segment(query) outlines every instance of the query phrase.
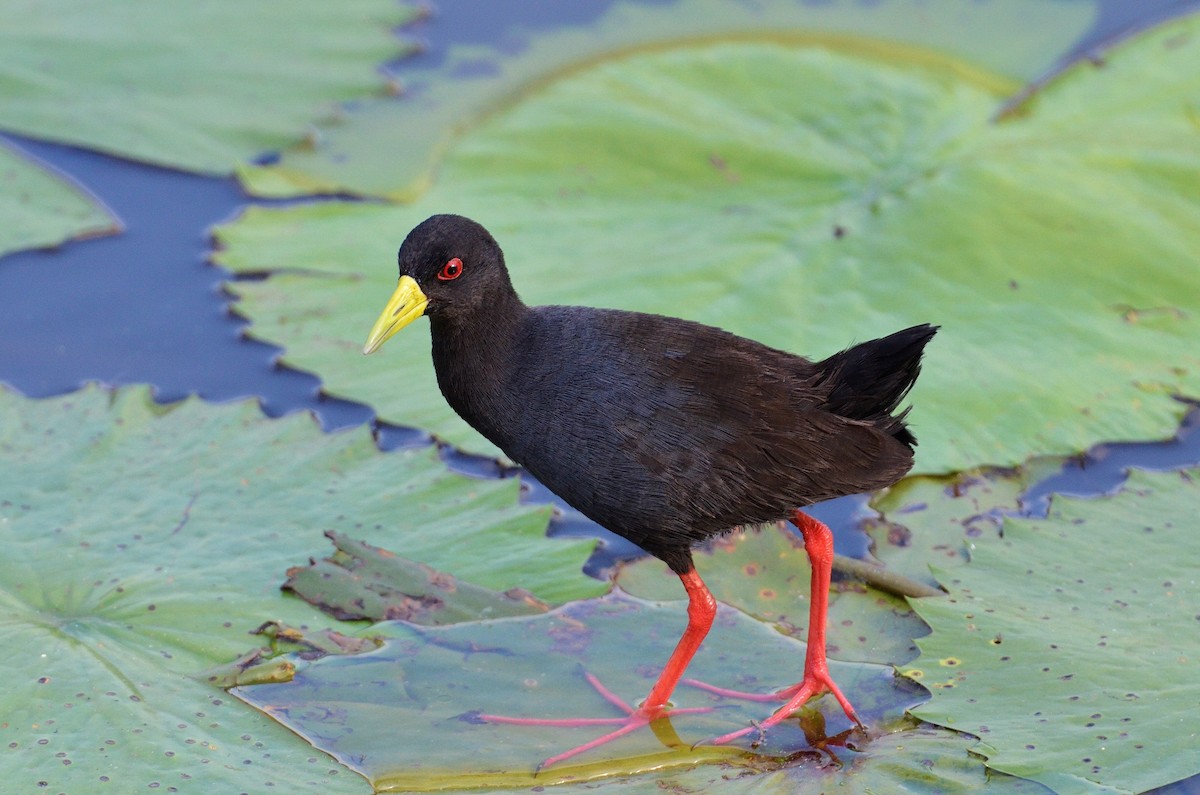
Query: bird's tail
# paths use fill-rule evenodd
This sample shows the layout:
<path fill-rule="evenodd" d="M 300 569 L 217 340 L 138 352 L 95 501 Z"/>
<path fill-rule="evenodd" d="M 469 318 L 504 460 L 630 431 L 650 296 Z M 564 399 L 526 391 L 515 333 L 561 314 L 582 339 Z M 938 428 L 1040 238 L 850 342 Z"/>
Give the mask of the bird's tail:
<path fill-rule="evenodd" d="M 840 416 L 875 423 L 883 430 L 910 447 L 916 444 L 915 437 L 904 423 L 907 410 L 897 415 L 893 414 L 919 375 L 923 349 L 938 330 L 937 326 L 922 324 L 892 334 L 882 338 L 862 343 L 834 355 L 819 363 L 818 367 L 824 374 L 821 381 L 833 383 L 827 401 L 828 410 Z"/>

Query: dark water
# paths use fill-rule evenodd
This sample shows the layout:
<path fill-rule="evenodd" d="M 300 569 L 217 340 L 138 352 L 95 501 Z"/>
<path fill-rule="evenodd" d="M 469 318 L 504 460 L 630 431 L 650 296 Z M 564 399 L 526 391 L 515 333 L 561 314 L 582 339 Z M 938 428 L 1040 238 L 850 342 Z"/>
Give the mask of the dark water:
<path fill-rule="evenodd" d="M 319 377 L 277 365 L 280 348 L 245 337 L 246 324 L 222 286 L 231 274 L 206 262 L 210 246 L 209 228 L 228 219 L 250 202 L 233 180 L 207 178 L 134 163 L 78 149 L 8 136 L 9 143 L 75 179 L 98 197 L 120 218 L 126 232 L 114 237 L 71 243 L 54 250 L 22 252 L 0 259 L 0 380 L 32 398 L 71 392 L 90 380 L 112 385 L 151 383 L 162 402 L 195 394 L 214 402 L 256 397 L 270 417 L 310 410 L 327 431 L 375 421 L 372 408 L 323 395 Z M 1032 488 L 1023 503 L 1030 516 L 1043 514 L 1051 494 L 1098 495 L 1118 487 L 1129 468 L 1171 469 L 1200 463 L 1200 410 L 1193 410 L 1174 440 L 1098 446 Z M 407 63 L 430 65 L 439 62 L 451 42 L 497 42 L 498 18 L 530 30 L 597 18 L 614 0 L 578 0 L 549 7 L 520 0 L 464 0 L 445 4 L 433 18 L 406 32 L 428 39 L 426 52 L 393 66 L 401 76 Z M 1102 1 L 1093 29 L 1062 58 L 1061 65 L 1140 27 L 1200 6 L 1200 0 Z M 596 536 L 605 543 L 586 568 L 597 576 L 618 560 L 638 556 L 637 548 L 596 526 L 560 503 L 551 534 Z M 835 529 L 839 553 L 859 556 L 865 552 L 866 537 L 853 528 L 867 509 L 863 498 L 846 498 L 816 507 L 813 512 Z M 443 455 L 451 468 L 478 476 L 509 476 L 494 463 L 446 450 Z M 383 448 L 429 443 L 422 431 L 384 427 L 378 429 Z M 1158 795 L 1200 793 L 1200 777 L 1156 791 Z M 527 500 L 557 502 L 541 485 L 526 480 Z M 520 50 L 524 40 L 500 35 L 500 45 Z"/>

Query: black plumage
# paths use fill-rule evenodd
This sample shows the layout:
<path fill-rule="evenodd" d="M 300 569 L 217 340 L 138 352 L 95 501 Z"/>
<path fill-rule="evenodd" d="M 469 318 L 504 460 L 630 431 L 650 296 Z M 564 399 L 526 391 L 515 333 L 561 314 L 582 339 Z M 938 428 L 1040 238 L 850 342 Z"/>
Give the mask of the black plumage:
<path fill-rule="evenodd" d="M 633 541 L 683 576 L 692 571 L 691 546 L 735 526 L 779 521 L 815 502 L 889 486 L 911 469 L 915 439 L 897 408 L 919 373 L 922 350 L 937 328 L 923 324 L 853 347 L 816 362 L 708 326 L 671 317 L 607 309 L 560 306 L 526 307 L 513 289 L 499 245 L 481 225 L 460 216 L 438 214 L 414 228 L 399 250 L 401 284 L 367 344 L 370 351 L 423 311 L 431 320 L 433 361 L 442 395 L 460 416 L 563 499 L 602 526 Z"/>
<path fill-rule="evenodd" d="M 427 294 L 437 381 L 449 405 L 465 420 L 560 497 L 593 520 L 667 562 L 676 573 L 689 569 L 691 545 L 735 526 L 783 520 L 792 509 L 839 496 L 878 489 L 894 483 L 911 468 L 914 438 L 894 411 L 919 372 L 921 350 L 936 329 L 917 326 L 813 362 L 709 326 L 659 315 L 578 307 L 526 307 L 511 285 L 500 247 L 483 227 L 459 216 L 438 215 L 414 229 L 399 251 L 400 272 L 413 277 Z M 438 281 L 437 271 L 454 256 L 466 263 L 462 279 Z"/>

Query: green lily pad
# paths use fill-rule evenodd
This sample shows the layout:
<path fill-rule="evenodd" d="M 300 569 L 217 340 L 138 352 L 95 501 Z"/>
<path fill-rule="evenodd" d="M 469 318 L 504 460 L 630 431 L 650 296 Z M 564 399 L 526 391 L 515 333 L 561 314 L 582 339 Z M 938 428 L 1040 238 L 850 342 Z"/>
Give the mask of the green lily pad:
<path fill-rule="evenodd" d="M 801 539 L 786 528 L 773 526 L 760 529 L 740 529 L 695 553 L 696 568 L 717 599 L 770 623 L 793 637 L 803 639 L 807 636 L 811 567 Z M 913 639 L 929 631 L 903 598 L 889 594 L 849 578 L 837 578 L 831 585 L 828 615 L 827 652 L 831 658 L 846 661 L 898 664 L 912 660 L 918 654 Z M 661 600 L 682 598 L 679 582 L 660 561 L 648 558 L 619 568 L 616 583 L 621 589 L 641 598 Z"/>
<path fill-rule="evenodd" d="M 251 192 L 275 197 L 311 193 L 360 193 L 411 201 L 431 185 L 436 163 L 456 138 L 488 115 L 516 102 L 533 86 L 632 50 L 663 48 L 690 40 L 752 36 L 770 30 L 775 37 L 795 39 L 849 35 L 877 37 L 927 47 L 974 60 L 982 66 L 1021 79 L 1039 74 L 1084 32 L 1095 11 L 1089 4 L 1020 0 L 1003 3 L 964 3 L 957 0 L 893 0 L 870 5 L 843 0 L 816 4 L 776 0 L 748 4 L 734 0 L 678 0 L 672 3 L 615 2 L 592 23 L 532 31 L 500 19 L 493 37 L 496 46 L 456 45 L 433 67 L 414 65 L 403 72 L 407 91 L 398 101 L 374 100 L 357 107 L 346 124 L 321 127 L 317 145 L 289 148 L 277 165 L 241 167 L 241 179 Z"/>
<path fill-rule="evenodd" d="M 1005 516 L 1020 512 L 1020 495 L 1030 486 L 1061 466 L 1061 459 L 1039 459 L 1013 470 L 972 471 L 944 477 L 910 477 L 879 495 L 871 504 L 877 514 L 862 517 L 859 527 L 872 538 L 871 562 L 855 562 L 836 556 L 829 600 L 827 647 L 831 657 L 843 660 L 901 665 L 917 657 L 915 639 L 928 635 L 929 629 L 904 598 L 861 579 L 857 570 L 865 564 L 923 585 L 938 586 L 931 567 L 942 571 L 967 563 L 977 538 L 998 538 Z M 784 524 L 760 529 L 740 529 L 695 551 L 697 569 L 719 601 L 744 611 L 797 638 L 806 638 L 811 567 L 801 539 Z M 620 567 L 615 584 L 637 597 L 661 600 L 682 598 L 677 584 L 660 561 L 645 559 Z"/>
<path fill-rule="evenodd" d="M 349 0 L 335 4 L 311 0 L 280 5 L 221 0 L 198 3 L 160 3 L 123 0 L 98 4 L 82 0 L 6 3 L 0 37 L 1 128 L 30 136 L 91 148 L 129 158 L 203 173 L 230 174 L 237 163 L 302 140 L 310 123 L 322 119 L 329 122 L 339 113 L 336 103 L 386 91 L 376 66 L 413 48 L 393 37 L 392 28 L 413 19 L 420 11 L 389 0 Z"/>
<path fill-rule="evenodd" d="M 427 628 L 392 621 L 371 628 L 388 639 L 377 653 L 299 663 L 295 680 L 285 685 L 256 685 L 232 691 L 366 776 L 380 791 L 425 791 L 455 787 L 533 786 L 689 768 L 702 762 L 745 762 L 748 753 L 735 747 L 690 746 L 769 714 L 772 705 L 725 700 L 682 686 L 673 700 L 679 707 L 716 706 L 712 712 L 677 716 L 653 731 L 639 731 L 582 757 L 533 774 L 538 761 L 605 732 L 604 727 L 567 728 L 484 724 L 472 717 L 478 711 L 522 717 L 615 717 L 622 714 L 587 684 L 581 672 L 588 671 L 630 704 L 646 694 L 686 622 L 680 605 L 659 606 L 619 595 L 573 603 L 545 615 Z M 872 727 L 872 739 L 838 734 L 850 726 L 834 700 L 827 698 L 768 733 L 758 752 L 774 758 L 801 749 L 817 757 L 829 731 L 828 754 L 868 755 L 879 734 L 886 750 L 890 732 L 912 728 L 902 711 L 920 697 L 884 666 L 832 663 L 831 671 Z M 799 677 L 804 646 L 737 612 L 722 608 L 713 631 L 695 659 L 690 673 L 708 681 L 732 685 L 753 669 L 778 688 Z M 826 775 L 819 766 L 807 765 L 794 772 L 801 777 Z M 960 742 L 943 749 L 960 760 L 966 756 Z"/>
<path fill-rule="evenodd" d="M 464 582 L 424 564 L 401 557 L 394 553 L 328 530 L 326 534 L 338 550 L 330 557 L 290 569 L 284 588 L 341 620 L 403 620 L 423 626 L 546 612 L 550 606 L 523 589 L 515 589 L 502 593 Z"/>
<path fill-rule="evenodd" d="M 34 401 L 0 389 L 0 525 L 5 543 L 0 560 L 0 646 L 6 650 L 0 668 L 10 685 L 0 699 L 0 773 L 13 791 L 93 791 L 106 781 L 125 791 L 204 780 L 206 791 L 260 791 L 271 782 L 335 793 L 366 791 L 361 779 L 303 745 L 293 735 L 204 683 L 204 672 L 260 644 L 249 633 L 269 619 L 304 628 L 325 623 L 322 613 L 278 589 L 286 566 L 320 550 L 322 529 L 368 530 L 377 538 L 471 572 L 488 571 L 493 582 L 523 583 L 527 568 L 542 590 L 564 596 L 595 593 L 605 587 L 578 572 L 591 543 L 545 540 L 546 511 L 518 507 L 515 481 L 476 481 L 448 472 L 431 448 L 381 454 L 366 429 L 328 436 L 307 415 L 267 421 L 253 401 L 219 408 L 193 399 L 170 406 L 156 405 L 145 387 L 111 392 L 92 387 L 70 396 Z M 557 571 L 538 573 L 531 545 L 556 563 Z M 465 540 L 486 532 L 486 542 Z"/>
<path fill-rule="evenodd" d="M 249 212 L 220 231 L 219 262 L 237 271 L 287 272 L 234 286 L 257 335 L 285 345 L 289 364 L 322 374 L 330 391 L 370 403 L 387 419 L 424 428 L 473 451 L 497 452 L 450 412 L 435 388 L 425 332 L 408 330 L 370 361 L 355 354 L 394 283 L 394 249 L 410 228 L 431 213 L 450 210 L 476 217 L 499 237 L 521 294 L 531 303 L 586 303 L 682 315 L 792 350 L 818 356 L 923 320 L 942 324 L 912 397 L 918 473 L 952 472 L 988 463 L 1010 467 L 1035 454 L 1066 455 L 1101 441 L 1169 436 L 1184 409 L 1170 393 L 1200 394 L 1200 294 L 1195 289 L 1195 251 L 1200 250 L 1200 154 L 1188 98 L 1200 91 L 1200 38 L 1190 17 L 1149 33 L 1115 50 L 1101 68 L 1082 64 L 1039 93 L 1023 113 L 993 125 L 1003 82 L 951 60 L 867 42 L 804 46 L 770 41 L 708 42 L 603 62 L 539 88 L 460 139 L 441 164 L 438 182 L 411 207 L 333 203 Z"/>
<path fill-rule="evenodd" d="M 1030 487 L 1062 467 L 1062 459 L 1041 458 L 1031 460 L 1020 468 L 975 470 L 944 476 L 909 477 L 889 489 L 872 502 L 879 516 L 864 518 L 860 528 L 872 538 L 872 556 L 889 570 L 922 583 L 937 585 L 937 579 L 930 569 L 947 570 L 967 563 L 978 539 L 998 538 L 1006 516 L 1019 514 L 1023 508 L 1020 498 Z"/>
<path fill-rule="evenodd" d="M 0 256 L 19 250 L 53 246 L 72 239 L 118 233 L 121 229 L 120 222 L 81 189 L 59 175 L 42 168 L 0 142 Z"/>
<path fill-rule="evenodd" d="M 1061 793 L 1141 792 L 1200 773 L 1200 759 L 1194 752 L 1200 736 L 1200 680 L 1195 675 L 1195 662 L 1200 656 L 1200 590 L 1194 562 L 1200 554 L 1200 536 L 1194 530 L 1200 470 L 1166 474 L 1132 473 L 1126 487 L 1114 496 L 1090 501 L 1055 498 L 1047 520 L 1007 520 L 1002 539 L 979 540 L 969 564 L 938 575 L 951 593 L 948 599 L 917 600 L 915 610 L 933 627 L 933 634 L 917 641 L 923 655 L 904 671 L 932 690 L 933 700 L 913 711 L 920 718 L 978 736 L 976 750 L 993 769 L 1036 780 Z"/>

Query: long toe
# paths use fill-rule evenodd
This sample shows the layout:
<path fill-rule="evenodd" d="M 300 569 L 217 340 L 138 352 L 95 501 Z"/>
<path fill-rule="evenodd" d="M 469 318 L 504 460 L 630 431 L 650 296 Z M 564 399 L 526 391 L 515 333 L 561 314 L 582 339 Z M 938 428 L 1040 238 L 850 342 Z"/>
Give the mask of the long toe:
<path fill-rule="evenodd" d="M 766 702 L 786 700 L 798 689 L 799 684 L 782 690 L 768 693 L 757 693 L 720 687 L 695 679 L 683 679 L 681 683 L 721 697 L 753 702 Z"/>
<path fill-rule="evenodd" d="M 537 773 L 551 766 L 606 744 L 649 724 L 649 719 L 637 712 L 636 712 L 621 720 L 622 725 L 613 731 L 544 760 L 536 768 Z"/>
<path fill-rule="evenodd" d="M 536 718 L 505 716 L 476 712 L 470 712 L 461 717 L 472 722 L 525 726 L 536 726 L 568 728 L 611 726 L 615 729 L 592 740 L 545 759 L 535 769 L 539 772 L 549 767 L 604 745 L 659 720 L 678 715 L 707 713 L 713 711 L 714 707 L 702 707 L 675 709 L 648 709 L 644 707 L 634 708 L 606 687 L 593 675 L 584 671 L 584 678 L 602 698 L 624 714 L 620 716 L 597 718 Z"/>
<path fill-rule="evenodd" d="M 784 698 L 787 702 L 763 721 L 706 741 L 702 744 L 722 745 L 755 732 L 764 733 L 797 711 L 812 698 L 824 692 L 829 692 L 833 694 L 848 717 L 859 727 L 863 725 L 856 712 L 826 671 L 810 671 L 801 682 L 770 695 L 772 699 Z M 750 695 L 750 700 L 759 701 L 768 699 L 756 694 L 741 694 L 736 691 L 728 691 L 699 683 L 689 682 L 689 684 L 698 684 L 710 692 L 740 698 Z"/>

